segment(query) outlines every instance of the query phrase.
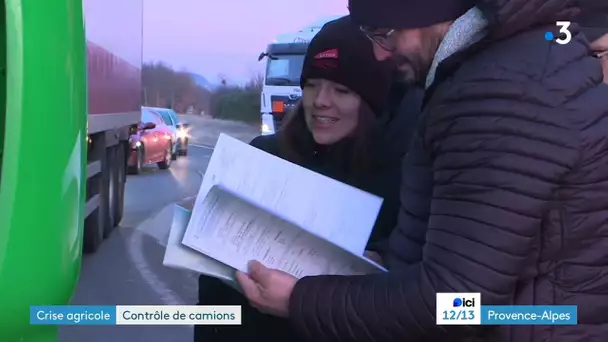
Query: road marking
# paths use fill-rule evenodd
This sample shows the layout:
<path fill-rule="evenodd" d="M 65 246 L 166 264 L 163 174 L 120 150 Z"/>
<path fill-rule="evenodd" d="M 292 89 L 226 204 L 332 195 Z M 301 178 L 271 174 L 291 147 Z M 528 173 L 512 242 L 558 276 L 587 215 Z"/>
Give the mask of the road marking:
<path fill-rule="evenodd" d="M 209 145 L 204 145 L 189 143 L 188 146 L 192 146 L 194 147 L 206 149 L 210 150 L 214 150 L 214 147 L 208 146 Z"/>
<path fill-rule="evenodd" d="M 154 272 L 145 258 L 143 250 L 143 238 L 144 236 L 143 229 L 140 229 L 141 226 L 157 218 L 158 214 L 153 217 L 146 220 L 136 227 L 130 236 L 128 241 L 129 247 L 128 249 L 129 257 L 143 279 L 158 296 L 165 305 L 188 305 L 185 300 L 184 300 L 159 278 Z"/>

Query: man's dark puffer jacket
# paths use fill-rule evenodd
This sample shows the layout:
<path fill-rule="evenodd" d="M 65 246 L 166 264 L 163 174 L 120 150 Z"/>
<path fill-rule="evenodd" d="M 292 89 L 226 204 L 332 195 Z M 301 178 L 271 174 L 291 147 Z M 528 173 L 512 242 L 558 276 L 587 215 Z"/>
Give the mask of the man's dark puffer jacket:
<path fill-rule="evenodd" d="M 597 342 L 608 340 L 608 93 L 598 61 L 589 56 L 588 44 L 574 23 L 570 28 L 573 35 L 571 42 L 561 45 L 545 41 L 544 34 L 547 30 L 557 31 L 555 20 L 567 20 L 566 0 L 478 0 L 478 6 L 490 21 L 489 38 L 443 61 L 427 96 L 421 129 L 404 165 L 399 223 L 391 237 L 386 261 L 391 271 L 385 274 L 355 277 L 324 276 L 303 278 L 297 283 L 290 299 L 290 320 L 303 339 L 310 341 L 388 341 Z M 560 326 L 555 325 L 480 327 L 436 326 L 435 297 L 437 292 L 480 292 L 484 305 L 578 305 L 578 325 Z"/>

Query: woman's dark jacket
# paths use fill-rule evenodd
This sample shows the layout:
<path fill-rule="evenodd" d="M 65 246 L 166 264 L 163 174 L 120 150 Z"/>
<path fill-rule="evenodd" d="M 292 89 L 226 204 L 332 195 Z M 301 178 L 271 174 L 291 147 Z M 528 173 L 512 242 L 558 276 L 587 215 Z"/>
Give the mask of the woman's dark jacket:
<path fill-rule="evenodd" d="M 420 129 L 404 163 L 399 224 L 391 235 L 386 262 L 391 271 L 385 274 L 356 277 L 319 276 L 302 278 L 296 285 L 290 299 L 290 322 L 304 341 L 332 341 L 390 342 L 419 341 L 566 342 L 606 342 L 608 337 L 608 92 L 598 60 L 591 57 L 587 41 L 573 22 L 569 28 L 573 39 L 564 45 L 544 40 L 545 31 L 557 32 L 556 21 L 567 20 L 570 11 L 563 10 L 573 2 L 561 0 L 477 0 L 477 4 L 489 21 L 489 35 L 483 40 L 443 61 L 425 98 Z M 480 292 L 483 305 L 578 305 L 578 325 L 437 326 L 436 321 L 436 296 L 438 292 Z"/>
<path fill-rule="evenodd" d="M 368 249 L 378 250 L 383 248 L 391 231 L 396 225 L 399 206 L 399 189 L 402 160 L 418 116 L 423 92 L 415 90 L 407 91 L 401 86 L 395 84 L 391 101 L 403 101 L 404 110 L 393 104 L 394 111 L 378 119 L 378 129 L 372 153 L 372 170 L 365 176 L 354 176 L 345 168 L 335 164 L 335 160 L 344 159 L 333 155 L 335 152 L 331 148 L 326 150 L 319 149 L 307 156 L 300 165 L 309 169 L 379 196 L 384 199 L 381 209 L 368 244 Z M 195 326 L 195 341 L 217 342 L 222 341 L 274 341 L 281 341 L 295 338 L 289 334 L 291 330 L 287 321 L 259 313 L 256 309 L 252 308 L 241 294 L 214 278 L 202 276 L 199 279 L 199 305 L 242 305 L 242 325 L 217 327 L 205 326 Z M 280 156 L 278 135 L 256 137 L 250 144 L 273 155 Z"/>

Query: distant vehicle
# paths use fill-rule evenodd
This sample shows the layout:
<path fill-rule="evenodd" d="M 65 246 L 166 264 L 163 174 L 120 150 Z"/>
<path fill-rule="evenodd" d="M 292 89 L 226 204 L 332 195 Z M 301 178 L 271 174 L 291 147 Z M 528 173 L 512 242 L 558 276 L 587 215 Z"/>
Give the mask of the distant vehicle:
<path fill-rule="evenodd" d="M 172 133 L 173 148 L 172 155 L 173 160 L 177 159 L 177 155 L 187 155 L 188 149 L 189 132 L 186 126 L 182 124 L 176 112 L 172 109 L 151 107 L 143 107 L 159 115 L 160 115 L 164 123 L 168 126 Z"/>
<path fill-rule="evenodd" d="M 138 174 L 142 171 L 143 166 L 156 163 L 160 169 L 167 169 L 171 166 L 173 151 L 173 133 L 170 127 L 165 124 L 160 114 L 154 112 L 147 108 L 142 108 L 141 113 L 142 113 L 140 122 L 135 130 L 133 130 L 130 138 L 131 148 L 131 154 L 128 162 L 129 172 L 133 174 Z"/>
<path fill-rule="evenodd" d="M 183 156 L 188 156 L 188 147 L 190 135 L 190 125 L 188 122 L 182 121 L 178 119 L 177 127 L 178 133 L 178 142 L 177 151 L 178 155 Z"/>
<path fill-rule="evenodd" d="M 286 113 L 297 104 L 301 97 L 300 76 L 306 51 L 310 41 L 320 30 L 324 24 L 341 16 L 331 16 L 319 20 L 295 33 L 279 35 L 275 41 L 267 46 L 266 51 L 260 54 L 258 60 L 262 61 L 266 57 L 266 68 L 263 87 L 261 95 L 261 135 L 267 135 L 274 134 L 279 128 Z"/>

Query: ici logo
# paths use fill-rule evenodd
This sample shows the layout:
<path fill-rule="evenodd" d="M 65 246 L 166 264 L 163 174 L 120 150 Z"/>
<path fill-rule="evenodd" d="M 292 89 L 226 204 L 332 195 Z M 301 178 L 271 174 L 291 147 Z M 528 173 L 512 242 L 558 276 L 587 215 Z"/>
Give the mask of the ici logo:
<path fill-rule="evenodd" d="M 457 298 L 456 297 L 453 301 L 453 307 L 475 307 L 475 299 Z"/>

